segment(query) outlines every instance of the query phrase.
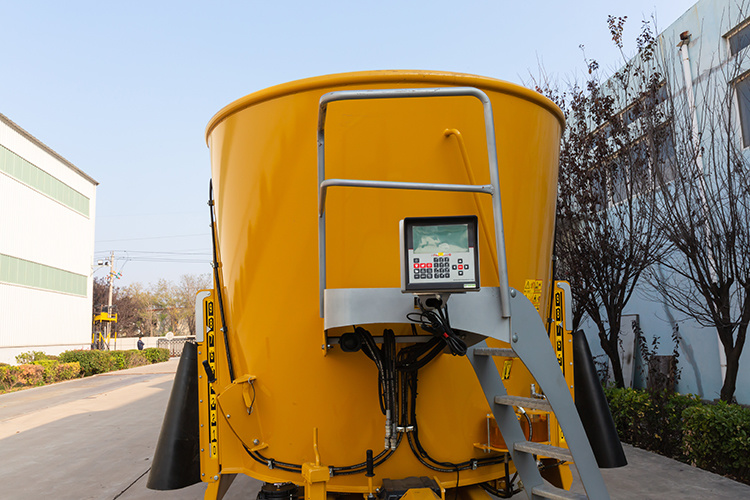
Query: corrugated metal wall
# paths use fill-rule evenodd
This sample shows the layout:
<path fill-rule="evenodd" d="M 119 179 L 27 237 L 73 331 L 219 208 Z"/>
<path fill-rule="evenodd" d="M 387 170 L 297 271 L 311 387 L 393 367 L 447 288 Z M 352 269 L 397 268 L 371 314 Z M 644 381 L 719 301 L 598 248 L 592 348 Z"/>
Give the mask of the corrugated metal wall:
<path fill-rule="evenodd" d="M 1 262 L 18 264 L 18 259 L 29 262 L 22 267 L 28 270 L 28 275 L 0 273 L 6 279 L 0 283 L 0 362 L 8 362 L 11 350 L 27 347 L 31 350 L 44 350 L 45 346 L 75 346 L 89 344 L 91 335 L 92 269 L 94 245 L 95 183 L 18 131 L 10 124 L 0 119 L 0 144 L 8 151 L 3 151 L 5 160 L 15 155 L 16 166 L 34 170 L 34 179 L 45 176 L 44 182 L 30 182 L 29 177 L 15 176 L 12 168 L 0 169 L 0 255 L 7 256 Z M 43 187 L 50 184 L 46 174 L 88 198 L 88 217 L 81 209 L 81 196 L 76 196 L 76 209 L 56 198 L 45 193 Z M 65 284 L 56 287 L 54 277 L 59 281 L 60 274 L 77 281 L 85 279 L 85 296 L 81 296 L 79 287 L 75 287 L 76 293 L 65 293 L 42 289 L 47 288 L 66 289 Z M 53 286 L 38 286 L 49 282 Z"/>

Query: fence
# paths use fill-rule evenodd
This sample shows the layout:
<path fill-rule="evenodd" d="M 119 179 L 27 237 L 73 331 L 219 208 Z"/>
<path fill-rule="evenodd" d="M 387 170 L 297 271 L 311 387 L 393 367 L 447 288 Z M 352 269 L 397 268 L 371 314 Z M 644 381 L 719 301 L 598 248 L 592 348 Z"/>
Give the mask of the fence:
<path fill-rule="evenodd" d="M 164 338 L 157 338 L 157 347 L 169 349 L 171 357 L 179 357 L 182 353 L 183 347 L 186 342 L 195 342 L 195 336 L 182 336 L 180 337 L 174 337 L 170 339 Z"/>
<path fill-rule="evenodd" d="M 176 357 L 181 355 L 184 343 L 187 341 L 194 341 L 196 336 L 176 336 L 169 339 L 165 337 L 144 337 L 140 338 L 144 343 L 145 348 L 157 347 L 162 348 L 167 348 L 170 352 L 170 356 Z M 123 337 L 110 341 L 109 349 L 114 350 L 128 350 L 137 348 L 138 337 Z"/>

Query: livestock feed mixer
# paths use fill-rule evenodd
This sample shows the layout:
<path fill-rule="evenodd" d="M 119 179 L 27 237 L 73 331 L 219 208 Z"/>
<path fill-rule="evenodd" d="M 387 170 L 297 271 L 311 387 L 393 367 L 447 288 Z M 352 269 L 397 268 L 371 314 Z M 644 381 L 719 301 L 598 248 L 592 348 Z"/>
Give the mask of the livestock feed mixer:
<path fill-rule="evenodd" d="M 258 498 L 284 500 L 355 496 L 381 500 L 486 499 L 489 493 L 502 497 L 575 498 L 569 464 L 575 463 L 588 498 L 609 499 L 597 462 L 609 467 L 624 458 L 606 407 L 595 396 L 592 411 L 577 409 L 573 397 L 581 391 L 596 393 L 598 381 L 579 375 L 578 364 L 565 303 L 571 295 L 567 283 L 552 281 L 552 259 L 559 145 L 565 121 L 559 108 L 538 93 L 495 79 L 454 73 L 419 71 L 374 71 L 318 77 L 284 84 L 248 95 L 221 110 L 207 125 L 212 185 L 209 200 L 214 253 L 214 289 L 199 292 L 196 303 L 196 343 L 187 345 L 178 369 L 149 480 L 150 489 L 175 489 L 200 481 L 207 482 L 206 499 L 220 499 L 238 473 L 263 481 Z"/>

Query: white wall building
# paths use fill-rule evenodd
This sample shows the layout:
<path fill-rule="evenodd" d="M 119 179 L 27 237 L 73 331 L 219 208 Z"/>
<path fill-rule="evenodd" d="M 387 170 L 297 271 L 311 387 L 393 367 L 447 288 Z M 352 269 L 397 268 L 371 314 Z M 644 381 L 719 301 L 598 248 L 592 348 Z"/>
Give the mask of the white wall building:
<path fill-rule="evenodd" d="M 694 123 L 693 127 L 703 133 L 694 137 L 696 151 L 702 147 L 709 151 L 709 144 L 714 138 L 704 131 L 709 130 L 706 114 L 716 94 L 733 96 L 732 108 L 734 129 L 728 136 L 740 143 L 744 157 L 750 159 L 750 3 L 727 0 L 700 0 L 657 37 L 657 52 L 665 62 L 665 69 L 672 77 L 674 95 L 691 95 L 695 103 L 691 107 Z M 657 354 L 670 355 L 673 349 L 671 334 L 676 328 L 680 335 L 678 348 L 680 376 L 678 392 L 696 394 L 705 399 L 714 399 L 719 397 L 726 369 L 726 359 L 714 328 L 701 327 L 695 320 L 682 314 L 659 297 L 660 293 L 652 289 L 642 278 L 637 290 L 623 311 L 621 326 L 622 338 L 621 359 L 632 359 L 635 363 L 624 370 L 626 386 L 644 387 L 646 383 L 638 350 L 634 348 L 633 321 L 637 321 L 649 345 L 653 338 L 661 339 Z M 750 355 L 746 346 L 741 357 L 735 394 L 737 402 L 750 405 Z M 592 323 L 583 324 L 594 355 L 605 357 Z M 704 166 L 704 175 L 710 175 L 709 166 Z"/>
<path fill-rule="evenodd" d="M 70 349 L 90 347 L 92 325 L 92 268 L 94 244 L 96 193 L 97 182 L 0 113 L 0 362 L 14 363 L 16 354 L 33 350 L 54 354 Z"/>

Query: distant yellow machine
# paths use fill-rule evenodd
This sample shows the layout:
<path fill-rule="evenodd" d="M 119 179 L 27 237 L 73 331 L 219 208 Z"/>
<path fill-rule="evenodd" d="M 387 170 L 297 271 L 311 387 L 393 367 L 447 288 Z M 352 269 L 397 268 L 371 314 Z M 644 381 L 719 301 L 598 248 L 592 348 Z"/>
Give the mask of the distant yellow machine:
<path fill-rule="evenodd" d="M 113 313 L 105 310 L 107 306 L 102 306 L 102 310 L 94 316 L 93 322 L 92 337 L 91 345 L 92 349 L 105 350 L 109 350 L 111 342 L 117 343 L 117 332 L 113 330 L 117 322 L 117 313 Z"/>
<path fill-rule="evenodd" d="M 199 292 L 196 304 L 197 344 L 183 354 L 149 480 L 150 489 L 174 489 L 200 480 L 207 483 L 206 499 L 221 498 L 236 474 L 245 474 L 265 482 L 258 498 L 323 500 L 330 496 L 355 495 L 384 500 L 442 498 L 458 494 L 467 500 L 520 494 L 530 498 L 573 498 L 569 465 L 574 460 L 589 498 L 609 498 L 574 402 L 573 341 L 565 304 L 571 298 L 568 284 L 551 279 L 559 143 L 565 120 L 560 110 L 540 94 L 499 80 L 463 74 L 420 71 L 377 71 L 326 76 L 289 83 L 251 94 L 222 109 L 209 123 L 207 133 L 212 165 L 211 219 L 214 232 L 214 289 Z M 196 399 L 197 414 L 180 403 Z M 193 440 L 186 444 L 183 433 L 194 428 Z"/>

